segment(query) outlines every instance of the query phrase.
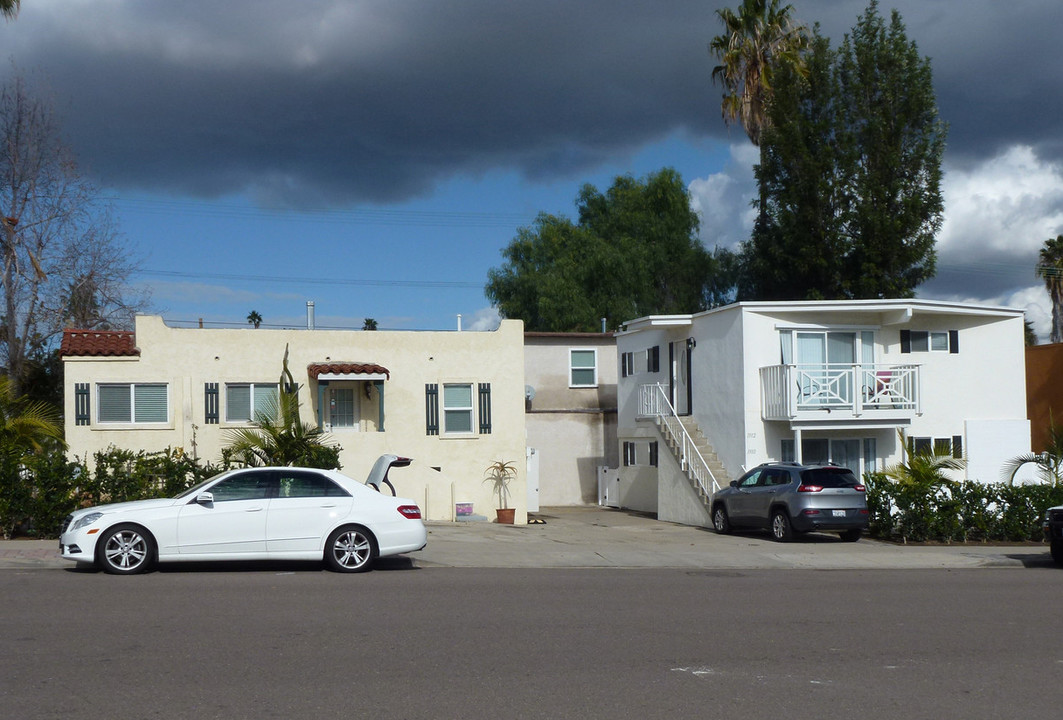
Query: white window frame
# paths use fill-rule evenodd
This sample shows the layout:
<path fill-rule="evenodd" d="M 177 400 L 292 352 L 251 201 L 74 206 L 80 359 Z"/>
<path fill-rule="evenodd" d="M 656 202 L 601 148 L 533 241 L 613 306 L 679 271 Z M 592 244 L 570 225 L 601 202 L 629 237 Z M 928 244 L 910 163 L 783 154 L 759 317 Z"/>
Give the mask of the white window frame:
<path fill-rule="evenodd" d="M 97 383 L 96 388 L 96 423 L 107 425 L 164 425 L 170 423 L 170 409 L 171 401 L 169 384 L 161 382 L 146 382 L 138 383 L 128 382 L 126 383 Z M 150 387 L 156 388 L 161 387 L 165 389 L 165 417 L 160 420 L 146 420 L 138 419 L 136 396 L 138 387 L 143 388 Z M 108 388 L 129 388 L 129 419 L 113 419 L 105 420 L 100 417 L 100 413 L 104 405 L 100 396 L 101 391 Z"/>
<path fill-rule="evenodd" d="M 256 407 L 256 386 L 260 388 L 271 387 L 275 390 L 275 402 L 279 402 L 280 386 L 276 383 L 226 382 L 224 389 L 224 396 L 225 410 L 224 417 L 226 423 L 245 424 L 253 422 L 258 412 L 265 409 Z M 248 387 L 250 405 L 248 418 L 234 418 L 231 413 L 230 390 L 237 387 Z"/>
<path fill-rule="evenodd" d="M 569 388 L 594 388 L 598 387 L 598 357 L 597 348 L 570 348 L 569 353 Z M 576 353 L 591 353 L 593 359 L 593 363 L 591 367 L 581 366 L 577 367 L 574 362 Z M 574 373 L 578 370 L 588 370 L 592 370 L 594 380 L 590 383 L 577 383 L 574 379 Z"/>
<path fill-rule="evenodd" d="M 449 382 L 440 384 L 440 414 L 441 434 L 449 436 L 458 436 L 469 437 L 477 434 L 476 404 L 477 400 L 477 384 L 473 382 Z M 447 387 L 468 387 L 470 400 L 468 406 L 463 405 L 447 406 Z M 457 413 L 467 414 L 469 421 L 468 429 L 451 429 L 448 421 L 450 414 L 459 414 Z"/>

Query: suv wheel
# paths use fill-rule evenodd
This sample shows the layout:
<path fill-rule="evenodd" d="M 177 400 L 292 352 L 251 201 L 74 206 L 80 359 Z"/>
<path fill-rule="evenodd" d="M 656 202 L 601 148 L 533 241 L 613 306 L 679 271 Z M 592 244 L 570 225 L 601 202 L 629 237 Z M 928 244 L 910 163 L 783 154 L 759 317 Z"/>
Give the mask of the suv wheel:
<path fill-rule="evenodd" d="M 1050 549 L 1051 555 L 1055 563 L 1059 565 L 1063 565 L 1063 540 L 1057 539 L 1052 539 Z"/>
<path fill-rule="evenodd" d="M 728 534 L 731 529 L 726 509 L 724 505 L 721 503 L 716 505 L 713 510 L 712 519 L 714 530 L 720 534 Z"/>
<path fill-rule="evenodd" d="M 771 531 L 774 539 L 779 542 L 787 542 L 791 540 L 793 535 L 791 524 L 788 515 L 784 509 L 779 509 L 773 512 L 771 523 Z"/>

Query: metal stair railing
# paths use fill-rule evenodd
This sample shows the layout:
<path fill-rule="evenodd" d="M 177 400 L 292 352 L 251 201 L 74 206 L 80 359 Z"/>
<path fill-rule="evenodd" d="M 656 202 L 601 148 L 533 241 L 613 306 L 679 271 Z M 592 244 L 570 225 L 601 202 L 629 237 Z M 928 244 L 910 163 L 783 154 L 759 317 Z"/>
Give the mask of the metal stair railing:
<path fill-rule="evenodd" d="M 681 469 L 693 479 L 707 498 L 720 489 L 718 482 L 673 407 L 664 386 L 660 384 L 639 386 L 639 415 L 656 419 L 666 439 L 677 452 Z"/>

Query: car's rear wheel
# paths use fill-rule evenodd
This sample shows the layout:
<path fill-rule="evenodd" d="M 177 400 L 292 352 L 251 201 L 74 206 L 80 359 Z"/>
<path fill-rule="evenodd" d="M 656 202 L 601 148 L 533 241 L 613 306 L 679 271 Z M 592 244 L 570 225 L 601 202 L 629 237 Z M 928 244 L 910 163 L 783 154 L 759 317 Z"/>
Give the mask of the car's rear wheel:
<path fill-rule="evenodd" d="M 130 575 L 145 572 L 152 566 L 155 558 L 155 544 L 153 538 L 141 527 L 134 525 L 119 525 L 104 532 L 97 544 L 97 562 L 104 571 L 111 574 Z"/>
<path fill-rule="evenodd" d="M 723 534 L 727 534 L 731 532 L 731 527 L 726 509 L 724 505 L 721 503 L 715 506 L 713 510 L 712 518 L 714 530 L 718 533 Z"/>
<path fill-rule="evenodd" d="M 840 532 L 841 539 L 846 542 L 854 542 L 859 541 L 862 536 L 862 529 L 851 529 Z"/>
<path fill-rule="evenodd" d="M 788 516 L 785 510 L 780 509 L 773 512 L 771 523 L 771 531 L 774 539 L 779 542 L 787 542 L 791 540 L 793 535 L 792 527 Z"/>
<path fill-rule="evenodd" d="M 1050 549 L 1052 558 L 1056 564 L 1063 565 L 1063 540 L 1052 539 Z"/>
<path fill-rule="evenodd" d="M 326 543 L 325 558 L 326 565 L 333 571 L 351 573 L 369 570 L 376 555 L 377 551 L 375 540 L 368 530 L 359 526 L 349 526 L 337 529 L 329 537 Z"/>

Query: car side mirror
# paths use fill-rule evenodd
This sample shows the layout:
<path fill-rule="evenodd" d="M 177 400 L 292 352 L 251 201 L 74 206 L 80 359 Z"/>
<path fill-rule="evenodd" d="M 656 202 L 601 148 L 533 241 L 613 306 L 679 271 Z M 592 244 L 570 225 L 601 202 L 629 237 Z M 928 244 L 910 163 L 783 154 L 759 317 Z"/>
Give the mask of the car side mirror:
<path fill-rule="evenodd" d="M 739 487 L 738 486 L 738 481 L 736 480 L 732 480 L 730 483 L 730 487 L 735 488 Z"/>
<path fill-rule="evenodd" d="M 213 494 L 209 492 L 204 492 L 199 494 L 196 498 L 196 503 L 202 505 L 209 505 L 213 504 L 214 500 Z"/>

